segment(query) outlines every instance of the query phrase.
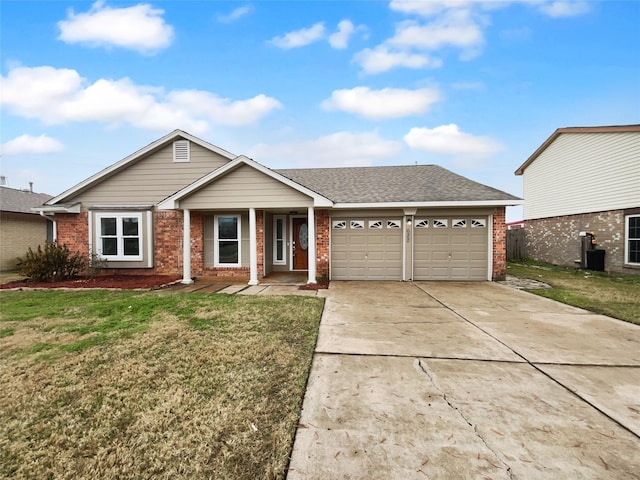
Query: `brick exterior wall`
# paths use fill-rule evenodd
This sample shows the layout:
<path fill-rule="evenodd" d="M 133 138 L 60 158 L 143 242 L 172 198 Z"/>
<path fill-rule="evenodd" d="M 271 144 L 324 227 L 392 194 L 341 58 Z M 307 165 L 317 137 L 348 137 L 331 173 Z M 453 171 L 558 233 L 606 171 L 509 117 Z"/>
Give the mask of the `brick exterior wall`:
<path fill-rule="evenodd" d="M 329 248 L 330 228 L 330 221 L 329 211 L 325 209 L 325 210 L 315 210 L 316 227 L 316 278 L 320 280 L 328 280 L 329 276 L 329 270 L 330 252 Z"/>
<path fill-rule="evenodd" d="M 501 281 L 506 279 L 506 236 L 505 213 L 505 206 L 497 209 L 493 216 L 493 242 L 492 281 Z"/>
<path fill-rule="evenodd" d="M 182 267 L 183 219 L 182 212 L 178 211 L 161 211 L 153 213 L 154 233 L 154 248 L 155 252 L 154 265 L 154 269 L 143 269 L 148 273 L 171 275 L 182 274 Z"/>
<path fill-rule="evenodd" d="M 83 255 L 89 255 L 88 216 L 87 212 L 76 214 L 55 214 L 54 218 L 57 223 L 57 244 L 66 245 L 72 253 L 79 252 Z"/>
<path fill-rule="evenodd" d="M 22 213 L 2 212 L 0 216 L 0 270 L 12 270 L 18 268 L 18 258 L 23 258 L 29 247 L 36 251 L 38 246 L 44 246 L 47 239 L 47 220 L 36 214 Z"/>
<path fill-rule="evenodd" d="M 525 220 L 525 239 L 528 256 L 536 260 L 564 266 L 576 266 L 575 261 L 581 259 L 581 248 L 582 242 L 579 231 L 594 232 L 596 239 L 596 248 L 605 250 L 605 270 L 611 272 L 640 274 L 640 269 L 624 265 L 625 243 L 625 212 L 621 210 L 608 211 L 531 220 Z"/>

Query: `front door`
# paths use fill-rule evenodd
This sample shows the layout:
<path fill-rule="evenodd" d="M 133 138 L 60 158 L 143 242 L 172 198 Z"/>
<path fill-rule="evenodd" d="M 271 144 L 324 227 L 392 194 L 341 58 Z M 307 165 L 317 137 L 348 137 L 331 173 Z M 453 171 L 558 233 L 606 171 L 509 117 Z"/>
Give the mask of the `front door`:
<path fill-rule="evenodd" d="M 292 241 L 293 255 L 293 270 L 304 270 L 308 269 L 308 227 L 306 218 L 292 218 L 293 226 L 292 231 L 293 237 Z"/>

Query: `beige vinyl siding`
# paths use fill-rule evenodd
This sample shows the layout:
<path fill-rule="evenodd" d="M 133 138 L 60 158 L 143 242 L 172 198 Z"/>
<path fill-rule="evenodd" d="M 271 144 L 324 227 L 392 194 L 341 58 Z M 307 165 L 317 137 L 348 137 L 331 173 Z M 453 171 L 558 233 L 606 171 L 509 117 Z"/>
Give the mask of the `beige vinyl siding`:
<path fill-rule="evenodd" d="M 39 245 L 44 247 L 47 239 L 47 220 L 36 214 L 0 212 L 0 271 L 11 270 L 18 268 L 18 258 L 24 257 L 29 247 L 36 250 Z"/>
<path fill-rule="evenodd" d="M 221 177 L 179 202 L 180 208 L 193 209 L 227 209 L 255 207 L 260 208 L 278 208 L 305 207 L 313 205 L 313 199 L 246 165 L 244 165 Z"/>
<path fill-rule="evenodd" d="M 622 133 L 563 133 L 541 153 L 524 171 L 523 178 L 525 204 L 524 209 L 524 219 L 532 219 L 629 208 L 640 206 L 640 132 L 626 132 Z"/>
<path fill-rule="evenodd" d="M 173 163 L 173 147 L 171 143 L 111 176 L 88 190 L 73 197 L 68 201 L 81 201 L 85 212 L 91 205 L 155 204 L 170 195 L 228 162 L 229 160 L 192 142 L 190 147 L 191 151 L 190 162 Z"/>

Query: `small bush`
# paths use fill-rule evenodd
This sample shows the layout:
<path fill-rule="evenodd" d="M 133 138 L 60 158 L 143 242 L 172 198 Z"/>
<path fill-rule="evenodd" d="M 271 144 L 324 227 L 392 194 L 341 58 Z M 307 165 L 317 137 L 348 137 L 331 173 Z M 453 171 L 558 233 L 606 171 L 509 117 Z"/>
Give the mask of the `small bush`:
<path fill-rule="evenodd" d="M 83 256 L 77 252 L 72 254 L 66 245 L 60 245 L 56 243 L 47 243 L 44 248 L 38 246 L 35 252 L 30 246 L 24 258 L 19 258 L 20 264 L 20 272 L 27 277 L 33 282 L 53 282 L 65 280 L 72 278 L 78 275 L 87 268 L 87 263 Z"/>

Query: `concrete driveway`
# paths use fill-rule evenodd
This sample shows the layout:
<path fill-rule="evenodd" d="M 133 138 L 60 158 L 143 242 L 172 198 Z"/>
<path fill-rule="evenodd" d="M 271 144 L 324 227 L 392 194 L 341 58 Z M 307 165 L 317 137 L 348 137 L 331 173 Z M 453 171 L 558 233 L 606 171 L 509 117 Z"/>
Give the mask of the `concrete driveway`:
<path fill-rule="evenodd" d="M 632 479 L 640 479 L 640 327 L 542 298 L 495 283 L 465 283 L 333 282 L 329 291 L 287 480 L 308 479 Z"/>

